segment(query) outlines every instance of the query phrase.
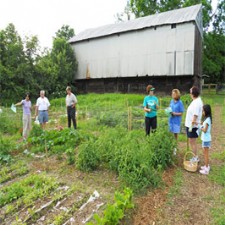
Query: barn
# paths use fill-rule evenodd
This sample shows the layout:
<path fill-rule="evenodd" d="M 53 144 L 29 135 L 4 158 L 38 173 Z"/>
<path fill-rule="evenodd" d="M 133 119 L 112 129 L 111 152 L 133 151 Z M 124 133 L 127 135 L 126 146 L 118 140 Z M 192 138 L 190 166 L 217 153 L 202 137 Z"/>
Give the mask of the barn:
<path fill-rule="evenodd" d="M 78 63 L 78 70 L 75 76 L 75 84 L 79 93 L 86 93 L 90 92 L 103 93 L 110 92 L 133 93 L 143 93 L 147 84 L 152 84 L 157 88 L 157 92 L 169 93 L 173 88 L 177 88 L 186 93 L 192 85 L 196 85 L 200 86 L 202 73 L 202 68 L 201 64 L 202 58 L 202 38 L 203 34 L 202 21 L 202 5 L 195 5 L 193 6 L 169 11 L 128 21 L 85 30 L 72 38 L 69 41 L 75 53 Z"/>

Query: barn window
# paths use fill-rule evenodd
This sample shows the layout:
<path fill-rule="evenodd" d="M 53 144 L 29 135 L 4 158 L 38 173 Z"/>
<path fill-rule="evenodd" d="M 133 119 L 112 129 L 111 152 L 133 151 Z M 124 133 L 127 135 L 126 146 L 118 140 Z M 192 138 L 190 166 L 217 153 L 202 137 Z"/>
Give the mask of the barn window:
<path fill-rule="evenodd" d="M 176 24 L 171 24 L 171 29 L 175 29 L 176 28 Z"/>

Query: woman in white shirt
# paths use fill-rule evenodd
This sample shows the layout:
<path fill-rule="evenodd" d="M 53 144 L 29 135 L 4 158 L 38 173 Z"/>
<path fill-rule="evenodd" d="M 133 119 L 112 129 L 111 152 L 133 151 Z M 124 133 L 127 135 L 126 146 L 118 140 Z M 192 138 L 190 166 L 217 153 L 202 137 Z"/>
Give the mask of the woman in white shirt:
<path fill-rule="evenodd" d="M 197 147 L 197 143 L 196 139 L 197 139 L 199 135 L 198 131 L 198 127 L 201 122 L 202 112 L 203 103 L 200 96 L 200 91 L 198 87 L 194 86 L 190 89 L 190 95 L 192 99 L 192 101 L 187 110 L 185 122 L 186 130 L 190 145 L 192 150 L 195 155 L 195 157 L 193 157 L 192 161 L 199 161 Z"/>

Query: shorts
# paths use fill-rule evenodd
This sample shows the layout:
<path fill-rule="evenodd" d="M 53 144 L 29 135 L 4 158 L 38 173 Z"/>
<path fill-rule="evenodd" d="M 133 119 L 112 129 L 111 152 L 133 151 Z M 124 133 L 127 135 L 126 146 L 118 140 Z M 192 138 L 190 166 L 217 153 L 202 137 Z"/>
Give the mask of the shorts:
<path fill-rule="evenodd" d="M 197 132 L 198 128 L 192 128 L 192 130 L 193 131 L 189 132 L 189 128 L 187 127 L 186 126 L 186 131 L 188 139 L 189 138 L 198 138 L 198 133 Z"/>
<path fill-rule="evenodd" d="M 211 147 L 211 141 L 206 141 L 208 142 L 202 141 L 202 147 Z"/>
<path fill-rule="evenodd" d="M 46 110 L 42 111 L 39 111 L 39 117 L 38 117 L 40 124 L 42 124 L 48 122 L 48 111 Z"/>

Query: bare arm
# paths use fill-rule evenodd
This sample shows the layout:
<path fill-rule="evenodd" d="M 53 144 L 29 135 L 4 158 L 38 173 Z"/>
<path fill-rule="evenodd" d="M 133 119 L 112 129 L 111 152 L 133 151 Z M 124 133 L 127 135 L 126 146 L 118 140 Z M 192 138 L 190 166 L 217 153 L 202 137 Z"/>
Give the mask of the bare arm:
<path fill-rule="evenodd" d="M 175 116 L 182 116 L 182 112 L 172 112 L 171 114 Z"/>
<path fill-rule="evenodd" d="M 196 115 L 195 114 L 192 121 L 192 125 L 197 125 L 197 120 L 198 116 Z"/>
<path fill-rule="evenodd" d="M 151 109 L 150 108 L 144 107 L 144 111 L 147 112 L 151 112 Z"/>
<path fill-rule="evenodd" d="M 22 102 L 19 102 L 15 104 L 15 106 L 19 106 L 22 105 Z"/>
<path fill-rule="evenodd" d="M 206 123 L 205 127 L 202 127 L 201 130 L 205 133 L 206 133 L 208 128 L 208 124 Z"/>

